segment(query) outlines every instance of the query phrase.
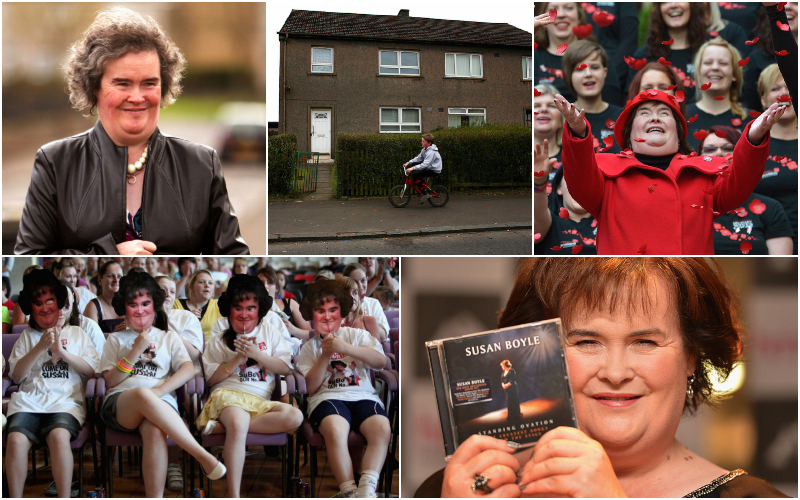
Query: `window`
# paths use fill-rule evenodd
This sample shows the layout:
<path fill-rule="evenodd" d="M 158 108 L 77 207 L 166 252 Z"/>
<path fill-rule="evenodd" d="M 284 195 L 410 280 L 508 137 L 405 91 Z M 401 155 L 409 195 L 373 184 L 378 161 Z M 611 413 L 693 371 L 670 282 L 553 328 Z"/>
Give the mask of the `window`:
<path fill-rule="evenodd" d="M 312 56 L 311 73 L 333 73 L 333 48 L 324 48 L 314 47 L 312 50 Z"/>
<path fill-rule="evenodd" d="M 532 80 L 532 57 L 528 56 L 522 58 L 522 72 L 524 80 Z"/>
<path fill-rule="evenodd" d="M 379 129 L 381 133 L 421 132 L 421 113 L 419 108 L 380 108 L 380 125 Z"/>
<path fill-rule="evenodd" d="M 532 110 L 530 109 L 526 109 L 525 114 L 525 124 L 530 128 L 532 128 Z"/>
<path fill-rule="evenodd" d="M 445 77 L 482 78 L 483 75 L 482 68 L 482 56 L 479 54 L 447 53 L 445 56 Z"/>
<path fill-rule="evenodd" d="M 379 61 L 380 65 L 379 74 L 396 75 L 409 75 L 420 76 L 419 61 L 419 55 L 417 52 L 395 51 L 379 51 Z"/>
<path fill-rule="evenodd" d="M 485 108 L 448 108 L 448 128 L 453 128 L 465 126 L 480 126 L 485 124 Z"/>

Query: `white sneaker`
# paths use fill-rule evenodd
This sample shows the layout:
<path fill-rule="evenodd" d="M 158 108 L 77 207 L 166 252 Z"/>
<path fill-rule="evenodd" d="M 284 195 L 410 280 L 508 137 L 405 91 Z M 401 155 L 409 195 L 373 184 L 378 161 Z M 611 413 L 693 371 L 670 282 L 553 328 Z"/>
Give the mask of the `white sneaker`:
<path fill-rule="evenodd" d="M 168 466 L 166 487 L 169 491 L 178 492 L 182 491 L 184 485 L 183 478 L 183 474 L 181 469 L 179 465 L 175 463 L 169 463 Z"/>

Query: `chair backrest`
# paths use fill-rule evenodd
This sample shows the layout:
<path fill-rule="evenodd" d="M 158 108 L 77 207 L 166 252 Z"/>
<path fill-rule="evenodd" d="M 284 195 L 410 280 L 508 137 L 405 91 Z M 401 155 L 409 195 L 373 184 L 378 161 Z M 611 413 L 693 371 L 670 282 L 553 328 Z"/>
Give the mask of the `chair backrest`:
<path fill-rule="evenodd" d="M 13 333 L 0 336 L 2 339 L 2 354 L 5 361 L 2 374 L 4 377 L 8 375 L 8 361 L 13 350 L 13 348 L 20 336 L 20 333 Z"/>
<path fill-rule="evenodd" d="M 29 327 L 28 323 L 24 324 L 14 325 L 12 328 L 12 332 L 10 333 L 18 334 L 22 333 L 25 329 Z"/>

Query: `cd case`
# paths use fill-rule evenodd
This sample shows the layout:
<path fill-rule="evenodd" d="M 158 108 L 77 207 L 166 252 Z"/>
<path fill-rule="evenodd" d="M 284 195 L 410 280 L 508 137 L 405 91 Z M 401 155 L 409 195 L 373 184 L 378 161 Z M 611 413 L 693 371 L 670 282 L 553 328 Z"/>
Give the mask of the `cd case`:
<path fill-rule="evenodd" d="M 562 340 L 562 325 L 559 318 L 545 321 L 441 340 L 426 342 L 444 441 L 446 459 L 450 459 L 458 445 L 472 435 L 480 434 L 517 442 L 525 447 L 534 445 L 544 433 L 558 426 L 577 427 L 572 394 Z"/>

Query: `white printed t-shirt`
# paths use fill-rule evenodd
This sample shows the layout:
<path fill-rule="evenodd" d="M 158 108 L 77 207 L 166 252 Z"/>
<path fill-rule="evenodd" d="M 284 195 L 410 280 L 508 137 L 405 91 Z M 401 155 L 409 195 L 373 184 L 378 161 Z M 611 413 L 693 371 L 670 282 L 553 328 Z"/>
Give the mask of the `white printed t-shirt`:
<path fill-rule="evenodd" d="M 20 386 L 19 391 L 11 395 L 8 408 L 8 416 L 18 412 L 35 413 L 69 413 L 78 420 L 79 424 L 83 425 L 86 414 L 84 405 L 86 376 L 81 375 L 78 371 L 62 360 L 54 365 L 49 348 L 35 360 L 27 376 L 17 381 Z M 70 353 L 83 359 L 95 370 L 99 362 L 98 354 L 89 336 L 77 326 L 66 326 L 61 331 L 61 344 Z M 9 359 L 9 376 L 13 373 L 19 360 L 32 350 L 42 337 L 42 332 L 28 328 L 23 331 L 15 345 Z"/>
<path fill-rule="evenodd" d="M 205 336 L 199 320 L 196 315 L 187 310 L 171 309 L 168 315 L 169 329 L 175 332 L 184 340 L 199 350 L 201 355 L 194 363 L 196 373 L 201 373 L 202 367 L 202 363 L 201 359 L 204 348 L 204 340 Z"/>
<path fill-rule="evenodd" d="M 97 296 L 86 288 L 78 286 L 74 288 L 78 298 L 78 310 L 81 315 L 84 311 L 89 302 Z"/>
<path fill-rule="evenodd" d="M 124 357 L 134 364 L 134 371 L 118 385 L 106 391 L 106 397 L 130 389 L 138 387 L 154 388 L 161 385 L 186 362 L 192 362 L 179 335 L 171 331 L 166 332 L 153 327 L 149 333 L 151 341 L 150 345 L 138 359 L 131 359 L 129 355 L 138 334 L 130 329 L 110 334 L 107 339 L 101 360 L 99 371 L 101 373 L 107 370 L 117 370 L 117 363 Z M 175 393 L 171 392 L 160 398 L 177 410 L 177 402 Z"/>
<path fill-rule="evenodd" d="M 235 373 L 213 386 L 213 390 L 222 388 L 238 390 L 249 393 L 267 400 L 271 399 L 275 381 L 275 374 L 250 360 L 250 367 L 245 363 L 235 367 L 227 366 L 228 370 Z M 203 355 L 206 377 L 210 378 L 216 371 L 219 366 L 235 357 L 236 353 L 228 348 L 223 338 L 223 334 L 230 326 L 228 319 L 224 317 L 218 320 L 212 329 L 208 345 Z M 256 344 L 260 350 L 270 356 L 279 358 L 291 369 L 291 346 L 278 331 L 269 324 L 262 320 L 252 333 L 248 333 L 247 337 L 255 336 Z M 238 333 L 235 338 L 242 338 Z"/>
<path fill-rule="evenodd" d="M 97 322 L 81 314 L 80 317 L 80 327 L 90 338 L 94 344 L 99 357 L 102 353 L 105 345 L 106 338 L 99 326 Z"/>
<path fill-rule="evenodd" d="M 385 330 L 382 335 L 382 340 L 387 339 L 390 328 L 389 324 L 379 300 L 369 297 L 362 298 L 362 309 L 365 315 L 374 317 L 380 326 Z"/>
<path fill-rule="evenodd" d="M 325 400 L 333 400 L 350 401 L 369 400 L 377 402 L 384 406 L 370 380 L 370 367 L 363 362 L 351 357 L 336 353 L 331 356 L 322 384 L 317 392 L 309 397 L 308 415 L 310 415 L 319 403 Z M 371 348 L 383 354 L 383 348 L 376 338 L 367 331 L 348 327 L 340 327 L 336 335 L 345 342 L 354 346 Z M 315 336 L 303 346 L 297 359 L 297 368 L 305 378 L 315 362 L 322 354 L 322 340 L 321 336 Z"/>
<path fill-rule="evenodd" d="M 262 321 L 273 327 L 277 332 L 281 334 L 286 341 L 290 344 L 291 354 L 294 355 L 298 354 L 302 341 L 298 338 L 292 336 L 288 330 L 280 314 L 279 314 L 274 311 L 270 310 Z"/>

